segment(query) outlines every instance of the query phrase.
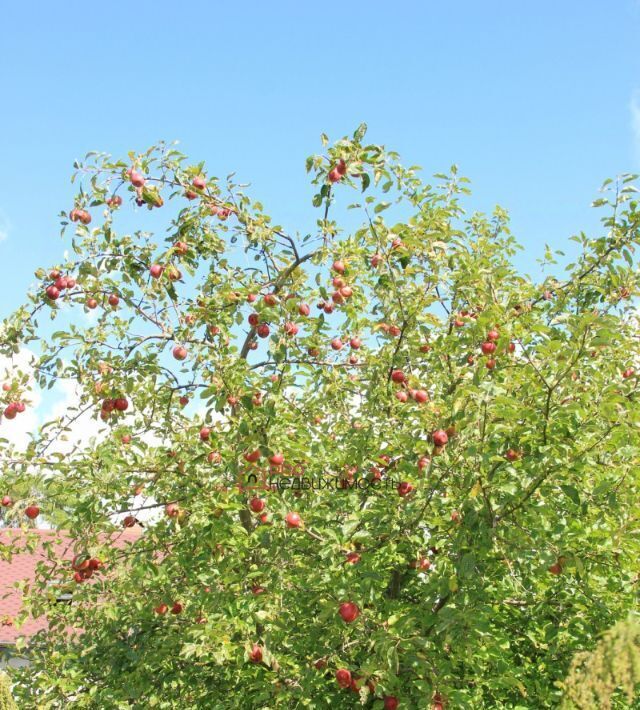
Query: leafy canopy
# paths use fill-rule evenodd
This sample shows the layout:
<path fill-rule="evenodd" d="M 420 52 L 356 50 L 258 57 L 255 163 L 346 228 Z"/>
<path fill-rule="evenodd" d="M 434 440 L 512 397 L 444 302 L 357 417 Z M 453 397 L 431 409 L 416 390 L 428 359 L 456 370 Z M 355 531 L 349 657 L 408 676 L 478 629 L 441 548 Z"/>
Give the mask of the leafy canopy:
<path fill-rule="evenodd" d="M 3 511 L 9 524 L 35 525 L 42 518 L 71 533 L 77 561 L 43 563 L 26 610 L 50 617 L 50 631 L 31 642 L 32 668 L 14 674 L 22 707 L 267 708 L 388 707 L 523 708 L 557 707 L 573 653 L 588 648 L 637 602 L 638 433 L 637 324 L 633 299 L 639 288 L 635 254 L 640 238 L 640 222 L 633 175 L 606 182 L 598 205 L 606 211 L 601 236 L 574 236 L 576 259 L 562 272 L 548 248 L 543 262 L 549 274 L 539 284 L 512 267 L 517 247 L 504 210 L 468 216 L 462 208 L 468 182 L 454 169 L 428 183 L 381 146 L 365 143 L 363 127 L 307 160 L 318 218 L 313 228 L 294 233 L 275 223 L 232 177 L 220 180 L 164 143 L 116 162 L 106 154 L 90 154 L 73 175 L 78 191 L 72 211 L 61 213 L 69 260 L 36 273 L 39 281 L 27 304 L 3 324 L 3 353 L 36 352 L 35 365 L 11 370 L 4 404 L 29 403 L 31 386 L 55 392 L 61 383 L 76 383 L 75 399 L 59 419 L 44 424 L 24 450 L 3 443 L 3 488 L 13 501 Z M 118 540 L 124 525 L 144 524 L 137 541 Z M 72 594 L 73 604 L 54 603 L 61 590 Z M 252 471 L 265 489 L 246 489 Z M 35 522 L 24 516 L 28 505 L 37 506 Z"/>

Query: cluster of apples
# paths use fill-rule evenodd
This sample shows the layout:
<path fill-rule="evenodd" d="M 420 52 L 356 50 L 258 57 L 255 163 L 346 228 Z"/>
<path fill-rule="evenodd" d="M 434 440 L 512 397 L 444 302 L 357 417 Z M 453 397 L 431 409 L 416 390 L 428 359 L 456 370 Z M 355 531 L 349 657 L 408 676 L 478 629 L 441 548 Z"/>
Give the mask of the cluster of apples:
<path fill-rule="evenodd" d="M 115 414 L 125 412 L 129 407 L 129 403 L 126 397 L 119 397 L 115 398 L 107 398 L 102 401 L 100 416 L 103 421 L 108 420 L 112 414 Z"/>
<path fill-rule="evenodd" d="M 184 608 L 182 602 L 176 601 L 172 603 L 171 609 L 164 601 L 154 608 L 154 612 L 158 615 L 163 616 L 169 611 L 175 615 L 181 614 Z"/>
<path fill-rule="evenodd" d="M 192 189 L 187 189 L 185 192 L 185 197 L 190 200 L 196 199 L 200 195 L 193 190 L 197 190 L 200 192 L 205 191 L 207 183 L 204 177 L 200 175 L 195 177 L 192 182 Z"/>
<path fill-rule="evenodd" d="M 431 436 L 434 446 L 432 453 L 434 455 L 440 455 L 443 451 L 449 440 L 449 436 L 455 435 L 455 427 L 451 426 L 447 430 L 439 429 L 434 431 Z M 397 489 L 399 497 L 405 497 L 413 492 L 414 486 L 409 482 L 403 481 L 398 484 Z M 427 456 L 421 456 L 418 460 L 418 469 L 422 471 L 429 466 L 431 459 Z M 371 471 L 374 479 L 380 480 L 382 476 L 381 472 L 378 467 L 373 467 Z"/>
<path fill-rule="evenodd" d="M 404 372 L 400 369 L 396 369 L 391 372 L 391 379 L 395 384 L 400 385 L 403 389 L 398 389 L 395 393 L 395 397 L 401 402 L 407 402 L 410 398 L 419 404 L 425 404 L 429 399 L 429 395 L 427 391 L 423 389 L 418 389 L 407 387 L 408 378 Z"/>
<path fill-rule="evenodd" d="M 336 272 L 339 275 L 332 277 L 332 284 L 335 290 L 331 295 L 332 302 L 338 305 L 343 303 L 353 295 L 353 289 L 345 280 L 345 273 L 347 269 L 347 265 L 341 260 L 335 260 L 332 265 L 332 270 Z M 323 303 L 323 307 L 327 306 Z"/>
<path fill-rule="evenodd" d="M 24 513 L 26 517 L 32 520 L 38 517 L 40 513 L 40 508 L 36 505 L 31 504 L 24 509 Z M 0 506 L 7 508 L 13 506 L 13 499 L 8 495 L 4 495 L 0 500 Z"/>
<path fill-rule="evenodd" d="M 341 668 L 335 671 L 336 680 L 340 688 L 348 689 L 355 693 L 359 693 L 364 681 L 363 677 L 352 673 L 349 669 Z M 397 710 L 400 704 L 399 700 L 396 696 L 390 695 L 386 695 L 382 697 L 384 710 Z M 374 678 L 370 678 L 365 682 L 372 696 L 375 693 L 376 685 Z M 321 658 L 321 662 L 316 662 L 316 668 L 322 669 L 324 666 Z"/>
<path fill-rule="evenodd" d="M 496 327 L 487 332 L 485 341 L 481 345 L 481 350 L 482 354 L 488 357 L 488 358 L 485 364 L 488 369 L 493 370 L 496 366 L 497 362 L 494 356 L 497 350 L 497 342 L 500 338 L 500 334 Z M 507 347 L 508 352 L 512 354 L 515 350 L 515 343 L 510 342 Z M 473 357 L 469 355 L 469 364 L 473 364 Z"/>
<path fill-rule="evenodd" d="M 11 420 L 15 418 L 17 414 L 22 413 L 26 410 L 26 406 L 24 402 L 15 400 L 8 403 L 3 412 L 5 418 Z"/>
<path fill-rule="evenodd" d="M 69 217 L 70 221 L 75 222 L 79 222 L 87 226 L 92 220 L 91 216 L 87 210 L 83 209 L 74 208 L 69 212 Z"/>
<path fill-rule="evenodd" d="M 100 559 L 92 557 L 86 554 L 82 554 L 80 555 L 76 555 L 73 559 L 71 565 L 74 572 L 73 576 L 75 583 L 81 583 L 93 576 L 94 573 L 102 569 L 104 565 Z"/>
<path fill-rule="evenodd" d="M 330 170 L 328 174 L 328 178 L 331 183 L 336 183 L 340 181 L 346 175 L 347 171 L 347 166 L 344 160 L 340 159 L 334 167 Z"/>
<path fill-rule="evenodd" d="M 467 320 L 471 319 L 473 320 L 477 319 L 478 313 L 474 311 L 470 311 L 467 309 L 463 309 L 456 315 L 453 321 L 453 325 L 457 328 L 463 328 L 466 324 Z"/>
<path fill-rule="evenodd" d="M 45 290 L 46 295 L 50 300 L 54 301 L 58 299 L 64 290 L 71 289 L 76 286 L 76 280 L 71 277 L 62 275 L 59 270 L 55 269 L 49 273 L 49 279 L 53 281 Z"/>

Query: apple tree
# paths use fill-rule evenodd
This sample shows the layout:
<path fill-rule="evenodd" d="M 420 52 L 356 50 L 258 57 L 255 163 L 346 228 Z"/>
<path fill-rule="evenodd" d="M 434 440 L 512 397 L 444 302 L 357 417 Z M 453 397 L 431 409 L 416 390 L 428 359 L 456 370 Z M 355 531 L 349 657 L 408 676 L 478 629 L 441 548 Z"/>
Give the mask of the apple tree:
<path fill-rule="evenodd" d="M 48 615 L 49 629 L 29 641 L 30 668 L 12 673 L 21 708 L 531 708 L 558 707 L 573 655 L 594 648 L 600 635 L 638 604 L 640 410 L 638 403 L 637 247 L 640 242 L 640 217 L 633 175 L 606 182 L 595 205 L 604 211 L 601 234 L 572 236 L 572 263 L 559 266 L 561 255 L 546 248 L 539 281 L 519 272 L 512 263 L 519 248 L 501 207 L 488 216 L 464 211 L 469 182 L 453 169 L 426 182 L 395 153 L 366 142 L 364 126 L 306 160 L 315 211 L 310 224 L 297 230 L 278 224 L 233 176 L 222 179 L 165 143 L 121 160 L 95 153 L 75 165 L 76 196 L 61 215 L 67 255 L 40 271 L 27 303 L 3 325 L 2 354 L 35 353 L 32 368 L 14 366 L 4 381 L 2 435 L 39 390 L 49 401 L 70 392 L 58 414 L 42 424 L 27 447 L 2 444 L 3 519 L 26 530 L 46 520 L 72 537 L 74 560 L 51 555 L 26 593 L 25 614 Z"/>

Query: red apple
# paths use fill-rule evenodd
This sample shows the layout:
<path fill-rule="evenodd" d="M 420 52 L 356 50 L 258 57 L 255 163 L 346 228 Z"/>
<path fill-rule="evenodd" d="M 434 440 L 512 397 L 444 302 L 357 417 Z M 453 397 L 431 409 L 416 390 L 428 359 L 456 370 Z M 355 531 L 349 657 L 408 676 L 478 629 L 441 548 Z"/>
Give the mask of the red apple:
<path fill-rule="evenodd" d="M 263 656 L 262 648 L 258 644 L 254 644 L 249 654 L 249 660 L 254 663 L 258 663 L 262 662 Z"/>
<path fill-rule="evenodd" d="M 256 331 L 259 337 L 264 338 L 268 337 L 270 333 L 270 329 L 268 325 L 269 324 L 263 323 L 258 326 Z"/>
<path fill-rule="evenodd" d="M 129 404 L 127 399 L 123 397 L 119 397 L 114 400 L 114 408 L 119 411 L 127 411 Z"/>
<path fill-rule="evenodd" d="M 136 525 L 137 521 L 135 517 L 131 515 L 127 515 L 123 520 L 123 526 L 126 528 L 130 528 Z"/>
<path fill-rule="evenodd" d="M 412 484 L 408 482 L 402 482 L 398 484 L 397 489 L 398 494 L 402 497 L 406 496 L 412 492 L 413 488 Z"/>
<path fill-rule="evenodd" d="M 495 343 L 490 341 L 482 343 L 481 350 L 484 355 L 490 355 L 495 352 L 497 347 Z"/>
<path fill-rule="evenodd" d="M 45 292 L 47 296 L 50 300 L 54 300 L 58 299 L 60 295 L 60 291 L 59 290 L 56 286 L 52 285 L 51 285 L 46 288 Z"/>
<path fill-rule="evenodd" d="M 355 552 L 348 552 L 346 555 L 346 562 L 350 564 L 356 564 L 360 561 L 361 557 L 359 553 Z"/>
<path fill-rule="evenodd" d="M 174 602 L 174 603 L 171 608 L 171 613 L 176 615 L 180 614 L 183 610 L 183 605 L 179 602 Z"/>
<path fill-rule="evenodd" d="M 118 207 L 122 205 L 122 197 L 118 195 L 112 195 L 111 197 L 106 200 L 106 204 L 110 207 L 115 208 L 113 207 Z"/>
<path fill-rule="evenodd" d="M 187 358 L 188 352 L 184 346 L 180 345 L 175 345 L 172 351 L 172 354 L 175 359 L 179 361 L 183 361 Z"/>
<path fill-rule="evenodd" d="M 114 308 L 118 306 L 120 298 L 115 294 L 111 294 L 108 298 L 108 303 Z"/>
<path fill-rule="evenodd" d="M 12 504 L 12 500 L 10 496 L 6 495 L 4 496 L 3 496 L 0 502 L 3 507 L 10 507 Z"/>
<path fill-rule="evenodd" d="M 294 529 L 295 528 L 299 528 L 301 524 L 301 518 L 299 514 L 295 512 L 289 512 L 285 517 L 285 522 L 288 528 Z"/>
<path fill-rule="evenodd" d="M 178 516 L 180 512 L 179 506 L 175 503 L 170 503 L 165 506 L 165 513 L 167 517 L 174 518 Z"/>
<path fill-rule="evenodd" d="M 310 312 L 310 307 L 308 304 L 304 303 L 300 303 L 298 306 L 298 313 L 302 316 L 309 316 Z"/>
<path fill-rule="evenodd" d="M 405 382 L 406 380 L 406 376 L 402 370 L 393 370 L 391 374 L 391 380 L 396 383 L 400 384 Z"/>
<path fill-rule="evenodd" d="M 422 557 L 416 560 L 412 560 L 409 566 L 413 569 L 417 569 L 423 571 L 430 569 L 431 565 L 430 561 L 427 557 Z"/>
<path fill-rule="evenodd" d="M 486 368 L 490 370 L 491 370 L 495 369 L 496 365 L 497 364 L 495 359 L 488 359 L 486 363 Z"/>
<path fill-rule="evenodd" d="M 130 183 L 135 187 L 140 187 L 144 186 L 145 182 L 145 178 L 138 172 L 135 169 L 131 168 L 128 172 Z"/>
<path fill-rule="evenodd" d="M 436 446 L 441 447 L 445 446 L 448 442 L 449 438 L 447 434 L 444 430 L 437 430 L 432 433 L 432 437 L 433 441 Z"/>
<path fill-rule="evenodd" d="M 27 507 L 26 506 L 25 511 L 24 510 L 26 516 L 30 519 L 34 519 L 39 516 L 40 511 L 39 507 L 35 505 L 31 505 Z"/>
<path fill-rule="evenodd" d="M 419 403 L 424 403 L 428 401 L 429 397 L 428 393 L 424 390 L 416 390 L 413 395 L 414 400 Z"/>
<path fill-rule="evenodd" d="M 499 338 L 499 332 L 495 329 L 491 329 L 487 334 L 487 341 L 497 341 Z"/>
<path fill-rule="evenodd" d="M 340 605 L 338 611 L 339 615 L 345 623 L 351 623 L 357 619 L 360 614 L 360 609 L 355 603 L 351 602 L 345 602 Z"/>
<path fill-rule="evenodd" d="M 399 706 L 399 700 L 394 696 L 384 696 L 383 701 L 383 710 L 396 710 Z"/>
<path fill-rule="evenodd" d="M 95 309 L 98 305 L 98 301 L 94 298 L 88 298 L 86 302 L 86 306 L 90 309 Z"/>
<path fill-rule="evenodd" d="M 257 449 L 250 452 L 244 453 L 244 459 L 250 463 L 254 463 L 258 461 L 261 457 L 261 453 L 259 449 Z"/>
<path fill-rule="evenodd" d="M 250 509 L 255 513 L 259 513 L 263 511 L 265 507 L 265 501 L 257 497 L 255 497 L 250 500 L 249 505 Z"/>
<path fill-rule="evenodd" d="M 163 266 L 159 264 L 153 264 L 149 269 L 151 277 L 155 279 L 161 278 L 160 277 L 164 270 Z"/>
<path fill-rule="evenodd" d="M 352 678 L 350 670 L 345 669 L 338 669 L 335 674 L 336 679 L 338 684 L 341 688 L 349 688 L 351 683 Z"/>
<path fill-rule="evenodd" d="M 558 562 L 554 562 L 548 569 L 549 572 L 554 575 L 559 575 L 562 573 L 563 569 L 562 565 Z"/>
<path fill-rule="evenodd" d="M 331 348 L 336 351 L 340 351 L 343 347 L 343 343 L 340 338 L 336 337 L 331 342 Z"/>
<path fill-rule="evenodd" d="M 354 337 L 350 339 L 350 347 L 355 350 L 360 349 L 361 345 L 361 341 L 358 337 Z"/>
<path fill-rule="evenodd" d="M 270 463 L 274 466 L 281 466 L 284 462 L 284 455 L 281 453 L 274 453 L 273 455 L 269 457 L 269 459 Z"/>
<path fill-rule="evenodd" d="M 204 177 L 202 176 L 198 176 L 194 178 L 192 183 L 195 188 L 199 190 L 204 190 L 206 187 L 206 181 Z"/>
<path fill-rule="evenodd" d="M 202 427 L 199 432 L 199 436 L 202 441 L 206 441 L 209 439 L 211 431 L 208 427 Z"/>
<path fill-rule="evenodd" d="M 332 265 L 332 269 L 337 272 L 341 274 L 343 274 L 346 270 L 346 266 L 344 262 L 340 260 L 336 260 Z"/>

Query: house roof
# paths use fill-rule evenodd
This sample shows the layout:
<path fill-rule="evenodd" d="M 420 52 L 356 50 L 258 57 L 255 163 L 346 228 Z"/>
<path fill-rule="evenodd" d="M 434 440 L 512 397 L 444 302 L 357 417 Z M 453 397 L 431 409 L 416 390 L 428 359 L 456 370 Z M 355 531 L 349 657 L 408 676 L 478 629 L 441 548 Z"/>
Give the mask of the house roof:
<path fill-rule="evenodd" d="M 69 532 L 43 529 L 0 528 L 0 552 L 3 546 L 12 546 L 14 553 L 9 561 L 0 557 L 0 646 L 14 644 L 18 638 L 23 637 L 28 639 L 39 631 L 47 627 L 47 617 L 29 618 L 18 628 L 13 622 L 23 607 L 22 592 L 14 585 L 22 581 L 34 581 L 37 565 L 42 562 L 70 561 L 78 551 L 74 546 L 74 541 Z M 125 528 L 110 535 L 105 535 L 105 541 L 110 541 L 112 545 L 119 549 L 137 540 L 142 533 L 142 528 L 135 526 L 131 528 Z"/>

